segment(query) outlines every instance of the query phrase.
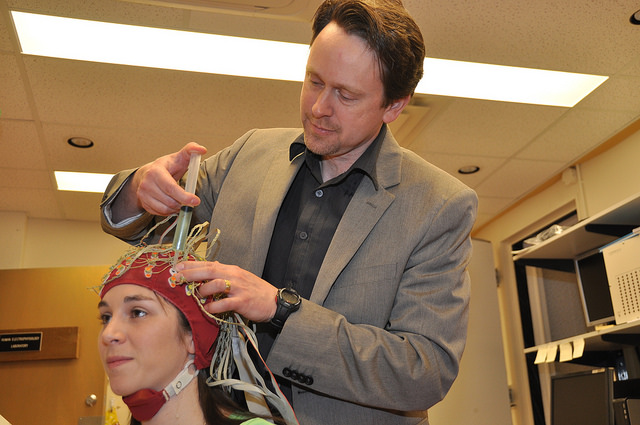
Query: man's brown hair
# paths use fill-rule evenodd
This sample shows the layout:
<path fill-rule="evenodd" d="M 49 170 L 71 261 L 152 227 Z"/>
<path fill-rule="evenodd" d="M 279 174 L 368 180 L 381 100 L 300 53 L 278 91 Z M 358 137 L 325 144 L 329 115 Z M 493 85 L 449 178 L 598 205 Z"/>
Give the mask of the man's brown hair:
<path fill-rule="evenodd" d="M 349 34 L 358 36 L 364 40 L 375 55 L 380 66 L 380 74 L 384 89 L 384 107 L 388 106 L 397 100 L 413 94 L 418 83 L 422 77 L 425 52 L 423 37 L 418 26 L 399 0 L 326 0 L 317 10 L 313 20 L 312 29 L 313 33 L 311 45 L 319 34 L 330 22 L 334 22 Z"/>

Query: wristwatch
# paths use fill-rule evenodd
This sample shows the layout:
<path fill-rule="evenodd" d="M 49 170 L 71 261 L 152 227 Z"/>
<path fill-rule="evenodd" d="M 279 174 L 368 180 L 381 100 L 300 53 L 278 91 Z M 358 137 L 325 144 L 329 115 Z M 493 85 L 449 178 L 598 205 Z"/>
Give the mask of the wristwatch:
<path fill-rule="evenodd" d="M 276 295 L 276 300 L 277 308 L 274 317 L 270 320 L 271 325 L 280 330 L 291 313 L 295 312 L 299 309 L 301 302 L 301 298 L 295 290 L 288 288 L 281 288 Z"/>

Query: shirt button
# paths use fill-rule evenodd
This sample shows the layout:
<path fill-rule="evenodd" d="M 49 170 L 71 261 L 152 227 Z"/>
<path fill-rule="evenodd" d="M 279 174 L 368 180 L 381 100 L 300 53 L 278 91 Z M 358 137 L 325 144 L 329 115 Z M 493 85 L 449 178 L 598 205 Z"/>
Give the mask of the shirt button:
<path fill-rule="evenodd" d="M 305 240 L 308 238 L 308 234 L 305 232 L 300 232 L 299 237 L 300 239 Z"/>
<path fill-rule="evenodd" d="M 323 195 L 323 190 L 319 189 L 317 191 L 316 189 L 315 195 L 317 198 L 321 198 Z"/>

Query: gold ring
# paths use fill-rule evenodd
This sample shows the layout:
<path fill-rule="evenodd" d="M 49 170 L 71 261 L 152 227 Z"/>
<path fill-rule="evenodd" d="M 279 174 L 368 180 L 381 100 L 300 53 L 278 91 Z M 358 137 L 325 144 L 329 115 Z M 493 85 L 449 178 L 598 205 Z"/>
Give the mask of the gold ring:
<path fill-rule="evenodd" d="M 224 281 L 225 283 L 225 287 L 224 294 L 227 295 L 230 293 L 231 287 L 231 282 L 229 280 L 225 279 Z"/>

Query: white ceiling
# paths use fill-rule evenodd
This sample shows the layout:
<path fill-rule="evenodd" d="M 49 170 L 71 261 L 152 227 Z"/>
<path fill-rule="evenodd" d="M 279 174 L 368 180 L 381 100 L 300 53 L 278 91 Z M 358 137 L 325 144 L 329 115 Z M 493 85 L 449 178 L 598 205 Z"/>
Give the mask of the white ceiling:
<path fill-rule="evenodd" d="M 26 212 L 27 217 L 97 221 L 100 195 L 56 191 L 53 170 L 111 173 L 140 165 L 195 140 L 214 153 L 253 127 L 299 127 L 298 103 L 300 83 L 263 80 L 82 62 L 21 55 L 9 13 L 12 9 L 73 17 L 307 43 L 310 37 L 309 20 L 320 0 L 241 0 L 221 2 L 210 0 L 176 0 L 196 7 L 176 7 L 123 0 L 0 0 L 0 211 Z M 572 109 L 436 96 L 421 96 L 392 128 L 401 143 L 453 175 L 461 166 L 475 164 L 482 168 L 478 174 L 457 177 L 479 192 L 480 204 L 477 228 L 629 125 L 640 117 L 640 27 L 629 24 L 629 16 L 640 8 L 640 0 L 474 0 L 404 0 L 405 5 L 420 24 L 431 57 L 604 75 L 611 78 Z M 72 136 L 90 137 L 97 145 L 91 149 L 74 149 L 65 142 Z M 253 5 L 262 3 L 273 9 L 245 13 Z M 228 7 L 208 10 L 208 5 Z"/>

